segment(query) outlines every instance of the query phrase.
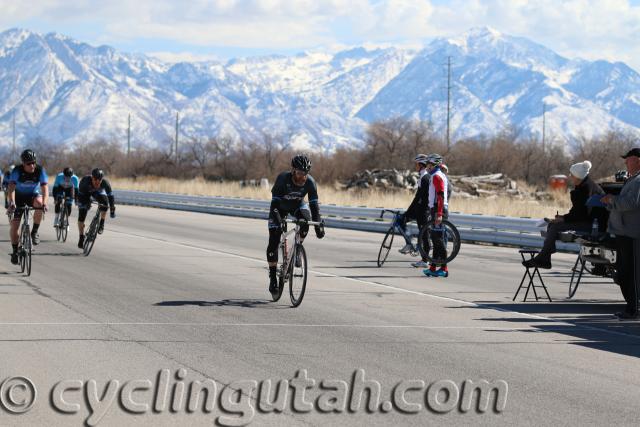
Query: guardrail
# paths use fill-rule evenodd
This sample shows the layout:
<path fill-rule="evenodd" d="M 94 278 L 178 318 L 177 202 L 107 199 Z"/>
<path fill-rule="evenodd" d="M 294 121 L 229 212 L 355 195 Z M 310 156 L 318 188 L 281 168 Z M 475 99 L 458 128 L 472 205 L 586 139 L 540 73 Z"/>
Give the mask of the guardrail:
<path fill-rule="evenodd" d="M 260 219 L 267 219 L 270 202 L 265 200 L 246 199 L 229 197 L 213 197 L 123 190 L 115 191 L 117 203 L 160 208 Z M 450 213 L 449 217 L 459 230 L 462 241 L 520 247 L 542 247 L 543 240 L 536 219 Z M 389 228 L 390 216 L 380 219 L 381 208 L 357 207 L 350 207 L 322 204 L 321 211 L 327 227 L 376 232 L 385 232 Z M 577 244 L 557 242 L 558 250 L 577 252 L 579 248 Z M 409 230 L 417 234 L 417 227 L 409 223 Z"/>

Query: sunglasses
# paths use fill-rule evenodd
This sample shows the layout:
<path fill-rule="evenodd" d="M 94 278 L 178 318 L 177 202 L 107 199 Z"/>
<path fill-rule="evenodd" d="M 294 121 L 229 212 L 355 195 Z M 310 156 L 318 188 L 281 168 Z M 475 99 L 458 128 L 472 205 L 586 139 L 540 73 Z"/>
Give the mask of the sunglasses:
<path fill-rule="evenodd" d="M 309 174 L 307 173 L 309 172 L 305 171 L 299 169 L 295 169 L 295 173 L 300 176 L 306 176 Z"/>
<path fill-rule="evenodd" d="M 37 162 L 34 161 L 30 162 L 24 163 L 24 165 L 31 166 L 31 165 L 35 165 L 36 163 Z"/>

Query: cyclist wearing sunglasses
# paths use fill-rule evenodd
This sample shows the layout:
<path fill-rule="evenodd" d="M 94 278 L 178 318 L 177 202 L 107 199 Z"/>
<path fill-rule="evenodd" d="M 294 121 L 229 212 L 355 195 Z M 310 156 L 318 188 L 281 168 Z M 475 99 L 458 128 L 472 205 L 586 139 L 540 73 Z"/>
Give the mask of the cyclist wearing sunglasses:
<path fill-rule="evenodd" d="M 317 186 L 314 179 L 308 174 L 311 168 L 311 163 L 306 155 L 296 155 L 291 162 L 291 170 L 280 174 L 277 178 L 271 191 L 272 195 L 268 224 L 269 234 L 269 241 L 267 251 L 267 258 L 269 266 L 269 275 L 270 279 L 269 292 L 277 292 L 277 278 L 276 274 L 278 258 L 278 247 L 282 233 L 281 222 L 289 213 L 298 219 L 311 220 L 321 222 L 318 199 Z M 323 226 L 314 226 L 317 238 L 322 239 L 325 233 Z M 304 240 L 309 230 L 309 225 L 302 225 L 300 235 Z M 304 202 L 306 196 L 309 200 L 308 204 Z"/>
<path fill-rule="evenodd" d="M 34 151 L 27 149 L 21 153 L 21 158 L 22 164 L 14 168 L 9 178 L 9 184 L 7 192 L 8 208 L 8 213 L 12 214 L 14 213 L 10 228 L 10 236 L 13 249 L 11 257 L 11 261 L 14 265 L 18 263 L 18 230 L 22 214 L 22 210 L 15 210 L 26 205 L 37 209 L 34 214 L 33 226 L 31 234 L 32 241 L 34 245 L 39 244 L 39 238 L 38 231 L 44 212 L 47 208 L 46 202 L 48 198 L 48 176 L 44 168 L 40 165 L 36 165 L 36 155 Z"/>

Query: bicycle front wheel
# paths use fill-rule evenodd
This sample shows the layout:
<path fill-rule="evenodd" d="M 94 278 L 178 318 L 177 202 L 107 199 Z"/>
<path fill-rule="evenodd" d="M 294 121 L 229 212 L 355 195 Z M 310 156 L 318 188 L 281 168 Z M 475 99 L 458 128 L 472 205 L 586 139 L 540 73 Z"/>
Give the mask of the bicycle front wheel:
<path fill-rule="evenodd" d="M 393 225 L 389 229 L 385 235 L 379 251 L 377 262 L 378 267 L 382 267 L 388 256 L 392 245 L 395 234 Z"/>
<path fill-rule="evenodd" d="M 63 218 L 62 219 L 63 214 L 60 214 L 61 218 L 59 218 L 58 226 L 56 228 L 56 235 L 57 241 L 61 241 L 62 239 L 62 230 L 61 230 Z"/>
<path fill-rule="evenodd" d="M 86 234 L 85 239 L 83 250 L 84 256 L 88 256 L 91 252 L 94 245 L 97 234 L 98 220 L 96 216 L 90 225 L 89 230 Z"/>
<path fill-rule="evenodd" d="M 460 234 L 456 227 L 449 220 L 443 220 L 440 225 L 435 226 L 434 221 L 430 220 L 420 229 L 418 240 L 418 245 L 420 253 L 427 261 L 433 264 L 440 265 L 446 264 L 452 261 L 456 257 L 459 252 L 461 244 Z"/>
<path fill-rule="evenodd" d="M 68 234 L 69 224 L 68 213 L 65 208 L 62 215 L 62 219 L 58 227 L 61 233 L 61 237 L 63 242 L 66 242 Z"/>
<path fill-rule="evenodd" d="M 293 308 L 299 306 L 302 301 L 306 289 L 307 275 L 307 259 L 305 250 L 302 244 L 296 244 L 292 260 L 290 265 L 289 284 L 290 296 Z"/>
<path fill-rule="evenodd" d="M 21 263 L 21 268 L 22 272 L 29 276 L 31 275 L 32 257 L 31 242 L 30 229 L 27 225 L 23 227 L 22 243 L 22 247 L 23 255 Z"/>

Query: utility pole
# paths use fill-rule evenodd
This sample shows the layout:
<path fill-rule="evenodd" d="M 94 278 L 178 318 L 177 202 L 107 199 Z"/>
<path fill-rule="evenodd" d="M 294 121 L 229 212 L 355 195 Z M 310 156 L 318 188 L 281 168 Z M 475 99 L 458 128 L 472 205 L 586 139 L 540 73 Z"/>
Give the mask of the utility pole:
<path fill-rule="evenodd" d="M 175 132 L 175 147 L 176 163 L 180 162 L 179 161 L 179 151 L 178 153 L 179 144 L 178 146 L 179 140 L 179 114 L 177 111 L 176 115 Z"/>
<path fill-rule="evenodd" d="M 131 114 L 128 115 L 128 120 L 127 139 L 127 157 L 131 156 L 130 155 L 131 147 Z"/>
<path fill-rule="evenodd" d="M 14 110 L 12 118 L 12 155 L 11 162 L 15 162 L 16 152 L 16 127 L 15 114 L 15 110 Z"/>
<path fill-rule="evenodd" d="M 542 150 L 543 154 L 545 153 L 546 135 L 546 105 L 543 101 L 542 127 Z"/>
<path fill-rule="evenodd" d="M 450 126 L 451 104 L 451 56 L 448 56 L 448 61 L 447 66 L 448 64 L 447 75 L 447 108 L 446 137 L 447 151 L 449 151 L 451 143 L 450 142 Z"/>

